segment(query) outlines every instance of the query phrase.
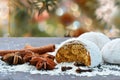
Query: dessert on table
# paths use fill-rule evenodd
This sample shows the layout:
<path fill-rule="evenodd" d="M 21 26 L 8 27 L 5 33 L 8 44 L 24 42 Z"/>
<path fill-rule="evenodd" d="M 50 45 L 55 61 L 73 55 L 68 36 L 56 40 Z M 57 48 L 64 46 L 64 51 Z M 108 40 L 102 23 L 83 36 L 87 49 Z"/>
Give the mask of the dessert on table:
<path fill-rule="evenodd" d="M 101 52 L 103 56 L 104 61 L 109 63 L 116 64 L 120 64 L 120 38 L 116 38 L 118 39 L 114 39 L 106 44 L 105 45 L 102 49 Z"/>
<path fill-rule="evenodd" d="M 55 58 L 58 63 L 65 62 L 78 62 L 87 66 L 89 66 L 93 67 L 99 65 L 102 61 L 102 53 L 101 55 L 100 50 L 97 45 L 90 41 L 83 39 L 71 38 L 73 39 L 69 39 L 65 41 L 62 43 L 61 44 L 57 50 L 56 49 L 56 54 Z"/>
<path fill-rule="evenodd" d="M 102 33 L 98 32 L 88 32 L 84 33 L 77 38 L 82 39 L 80 38 L 84 39 L 94 42 L 101 50 L 102 48 L 107 42 L 111 41 L 109 37 Z"/>
<path fill-rule="evenodd" d="M 119 38 L 110 40 L 107 36 L 101 33 L 93 32 L 89 32 L 83 34 L 77 38 L 71 38 L 64 41 L 57 45 L 57 44 L 49 44 L 44 46 L 36 47 L 30 45 L 26 45 L 23 49 L 15 50 L 0 50 L 0 58 L 1 56 L 0 65 L 1 66 L 0 73 L 1 71 L 3 72 L 7 71 L 8 72 L 14 71 L 28 72 L 36 74 L 46 74 L 50 75 L 69 74 L 67 75 L 71 74 L 79 76 L 87 76 L 106 75 L 110 75 L 108 74 L 116 75 L 120 76 L 120 68 L 118 64 L 120 64 L 120 57 L 119 59 L 120 53 L 120 40 Z"/>

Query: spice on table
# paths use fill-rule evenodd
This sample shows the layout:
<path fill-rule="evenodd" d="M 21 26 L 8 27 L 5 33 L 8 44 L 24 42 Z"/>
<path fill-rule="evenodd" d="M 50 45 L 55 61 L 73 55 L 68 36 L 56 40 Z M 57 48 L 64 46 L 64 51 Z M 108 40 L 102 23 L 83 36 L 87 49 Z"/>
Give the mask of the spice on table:
<path fill-rule="evenodd" d="M 20 56 L 18 52 L 14 53 L 12 53 L 4 55 L 2 58 L 2 60 L 9 64 L 9 65 L 13 65 L 22 64 L 23 62 L 23 58 L 22 60 L 21 54 Z"/>
<path fill-rule="evenodd" d="M 25 62 L 29 62 L 32 58 L 33 57 L 41 56 L 40 55 L 36 53 L 29 51 L 31 52 L 26 53 L 23 57 L 23 61 Z"/>
<path fill-rule="evenodd" d="M 56 57 L 50 54 L 46 53 L 44 54 L 40 54 L 40 57 L 43 57 L 48 58 L 54 60 L 55 58 Z"/>
<path fill-rule="evenodd" d="M 24 48 L 25 49 L 26 49 L 35 48 L 29 44 L 26 44 Z"/>
<path fill-rule="evenodd" d="M 0 50 L 0 56 L 3 56 L 9 53 L 12 53 L 19 52 L 19 54 L 25 55 L 26 53 L 26 51 L 31 51 L 35 53 L 42 54 L 46 53 L 47 52 L 53 52 L 55 49 L 55 45 L 53 44 L 49 44 L 49 45 L 38 47 L 31 48 L 18 50 Z"/>
<path fill-rule="evenodd" d="M 75 62 L 74 65 L 78 67 L 81 66 L 86 66 L 84 64 L 79 62 Z"/>
<path fill-rule="evenodd" d="M 72 67 L 70 67 L 62 66 L 61 69 L 62 71 L 66 71 L 72 69 Z"/>
<path fill-rule="evenodd" d="M 40 70 L 53 70 L 55 68 L 56 64 L 54 61 L 54 60 L 44 57 L 34 57 L 30 60 L 30 64 L 36 66 L 37 69 Z"/>
<path fill-rule="evenodd" d="M 78 73 L 87 72 L 92 72 L 92 70 L 90 69 L 85 70 L 83 69 L 80 68 L 76 69 L 77 74 Z"/>
<path fill-rule="evenodd" d="M 40 47 L 36 47 L 28 46 L 23 49 L 19 50 L 8 50 L 0 51 L 0 56 L 2 56 L 2 60 L 11 65 L 15 65 L 24 63 L 25 62 L 30 62 L 30 64 L 36 66 L 37 69 L 40 70 L 51 70 L 55 68 L 56 64 L 54 61 L 54 57 L 55 58 L 53 55 L 46 53 L 49 52 L 53 52 L 55 49 L 55 45 L 52 44 L 50 45 Z"/>
<path fill-rule="evenodd" d="M 43 57 L 49 58 L 54 60 L 55 57 L 53 55 L 46 53 L 42 54 L 38 54 L 31 51 L 27 51 L 24 57 L 23 56 L 23 60 L 26 62 L 29 62 L 30 61 L 32 57 L 40 57 L 38 56 Z M 25 49 L 29 49 L 36 48 L 28 44 L 23 48 Z M 27 52 L 28 52 L 28 53 L 27 54 Z"/>

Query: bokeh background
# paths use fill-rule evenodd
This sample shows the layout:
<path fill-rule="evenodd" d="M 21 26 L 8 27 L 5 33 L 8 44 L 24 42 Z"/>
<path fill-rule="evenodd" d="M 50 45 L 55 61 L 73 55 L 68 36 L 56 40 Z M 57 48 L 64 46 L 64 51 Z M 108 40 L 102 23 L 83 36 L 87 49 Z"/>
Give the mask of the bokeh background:
<path fill-rule="evenodd" d="M 54 1 L 56 2 L 56 6 L 53 5 L 52 8 L 50 5 L 50 9 L 54 8 L 55 9 L 50 12 L 48 12 L 46 7 L 42 12 L 39 13 L 39 10 L 36 10 L 32 4 L 28 2 L 30 1 L 32 2 L 32 0 L 7 0 L 0 0 L 0 37 L 9 37 L 7 36 L 15 37 L 76 37 L 82 34 L 83 33 L 90 31 L 94 31 L 101 32 L 105 34 L 110 37 L 120 37 L 120 1 L 118 0 L 41 0 L 42 1 L 51 1 L 49 2 Z M 37 0 L 33 0 L 33 2 L 34 1 L 38 2 L 36 6 L 41 7 L 43 7 L 43 4 Z"/>

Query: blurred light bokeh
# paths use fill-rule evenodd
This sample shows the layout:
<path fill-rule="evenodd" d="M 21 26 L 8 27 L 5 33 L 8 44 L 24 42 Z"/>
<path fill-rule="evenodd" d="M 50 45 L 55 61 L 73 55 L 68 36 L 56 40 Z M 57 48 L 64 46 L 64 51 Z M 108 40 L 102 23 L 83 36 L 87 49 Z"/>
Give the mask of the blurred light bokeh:
<path fill-rule="evenodd" d="M 31 11 L 31 5 L 26 1 L 28 0 L 0 0 L 0 37 L 10 36 L 13 37 L 76 37 L 82 34 L 83 33 L 90 31 L 94 31 L 101 32 L 105 34 L 110 37 L 119 37 L 120 35 L 120 15 L 118 11 L 119 11 L 119 4 L 115 4 L 120 2 L 118 2 L 114 0 L 59 0 L 61 1 L 57 0 L 58 1 L 57 6 L 54 11 L 50 13 L 45 10 L 39 15 L 39 12 L 35 10 L 34 9 L 34 13 L 32 12 Z M 38 6 L 42 6 L 40 2 Z"/>

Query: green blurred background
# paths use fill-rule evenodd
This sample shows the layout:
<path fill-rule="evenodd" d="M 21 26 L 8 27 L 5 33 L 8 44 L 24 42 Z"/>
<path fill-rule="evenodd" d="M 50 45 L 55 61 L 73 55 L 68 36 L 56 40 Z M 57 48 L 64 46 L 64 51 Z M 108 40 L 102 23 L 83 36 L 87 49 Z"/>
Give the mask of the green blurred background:
<path fill-rule="evenodd" d="M 102 9 L 101 12 L 100 12 L 97 11 L 100 11 L 102 4 L 100 4 L 100 2 L 102 3 L 102 0 L 33 0 L 34 1 L 38 2 L 36 6 L 40 7 L 44 7 L 41 1 L 50 1 L 52 6 L 50 6 L 50 8 L 53 7 L 54 9 L 53 11 L 49 12 L 48 12 L 46 7 L 39 15 L 39 10 L 34 8 L 33 4 L 29 4 L 28 0 L 0 0 L 0 37 L 5 37 L 9 36 L 14 37 L 76 37 L 82 34 L 83 33 L 90 31 L 94 31 L 101 32 L 105 34 L 110 37 L 119 37 L 120 35 L 120 29 L 119 22 L 120 24 L 120 19 L 118 16 L 120 16 L 120 14 L 117 16 L 117 20 L 116 18 L 110 18 L 106 19 L 106 14 L 110 15 L 112 14 L 108 14 L 107 7 L 106 9 L 106 13 L 102 14 L 102 16 L 101 18 L 100 13 L 102 13 Z M 52 3 L 52 1 L 53 1 L 57 2 L 55 7 Z M 113 0 L 113 6 L 117 6 Z M 111 19 L 111 22 L 109 21 L 108 20 Z M 108 2 L 109 3 L 105 5 L 107 5 L 110 3 Z"/>

